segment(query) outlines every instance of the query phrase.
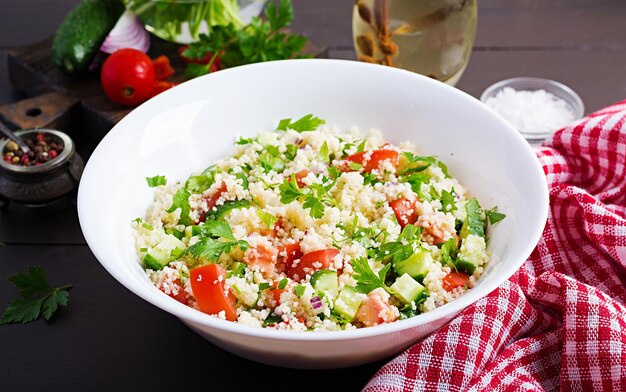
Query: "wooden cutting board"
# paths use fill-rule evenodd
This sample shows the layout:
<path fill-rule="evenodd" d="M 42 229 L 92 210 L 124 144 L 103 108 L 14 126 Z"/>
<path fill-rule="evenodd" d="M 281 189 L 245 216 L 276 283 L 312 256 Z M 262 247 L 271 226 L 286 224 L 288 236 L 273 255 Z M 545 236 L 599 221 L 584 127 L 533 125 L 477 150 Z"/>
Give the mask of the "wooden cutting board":
<path fill-rule="evenodd" d="M 99 81 L 99 70 L 79 76 L 64 74 L 53 65 L 51 49 L 52 37 L 37 43 L 12 50 L 8 54 L 7 62 L 10 81 L 14 88 L 26 94 L 29 99 L 0 107 L 0 119 L 12 128 L 50 127 L 65 130 L 74 135 L 78 132 L 92 141 L 97 142 L 103 138 L 106 133 L 132 109 L 114 103 L 108 100 L 102 91 Z M 177 52 L 178 45 L 151 36 L 152 42 L 148 55 L 153 58 L 163 54 L 168 56 L 176 73 L 170 80 L 180 82 L 185 81 L 184 70 L 185 66 Z M 319 58 L 327 57 L 327 49 L 309 41 L 305 52 Z M 81 129 L 77 131 L 70 128 L 76 128 L 78 123 Z"/>

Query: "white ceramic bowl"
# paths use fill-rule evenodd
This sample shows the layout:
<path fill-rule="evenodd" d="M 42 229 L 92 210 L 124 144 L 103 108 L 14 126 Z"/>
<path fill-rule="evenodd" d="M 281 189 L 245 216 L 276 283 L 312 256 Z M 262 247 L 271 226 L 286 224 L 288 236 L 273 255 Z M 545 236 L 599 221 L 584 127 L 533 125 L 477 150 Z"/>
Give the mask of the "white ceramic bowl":
<path fill-rule="evenodd" d="M 395 354 L 446 323 L 462 310 L 496 288 L 516 271 L 530 254 L 542 233 L 548 210 L 548 192 L 544 174 L 534 153 L 519 133 L 479 101 L 458 90 L 420 75 L 393 68 L 354 62 L 330 60 L 296 60 L 256 64 L 223 71 L 187 82 L 154 98 L 133 111 L 111 130 L 94 152 L 85 169 L 79 189 L 78 208 L 82 230 L 92 251 L 105 268 L 127 288 L 147 301 L 179 318 L 192 329 L 218 346 L 249 359 L 281 366 L 301 368 L 331 368 L 358 365 Z M 342 128 L 380 129 L 391 142 L 412 141 L 423 154 L 436 155 L 448 164 L 450 170 L 485 207 L 497 205 L 508 217 L 492 229 L 489 247 L 501 257 L 500 261 L 489 265 L 478 285 L 456 301 L 414 318 L 372 328 L 324 333 L 286 332 L 249 327 L 221 320 L 182 305 L 156 289 L 146 277 L 135 254 L 129 222 L 143 215 L 153 196 L 153 190 L 146 186 L 145 177 L 162 174 L 172 181 L 181 179 L 231 153 L 235 136 L 252 136 L 256 131 L 274 129 L 279 119 L 312 113 Z"/>

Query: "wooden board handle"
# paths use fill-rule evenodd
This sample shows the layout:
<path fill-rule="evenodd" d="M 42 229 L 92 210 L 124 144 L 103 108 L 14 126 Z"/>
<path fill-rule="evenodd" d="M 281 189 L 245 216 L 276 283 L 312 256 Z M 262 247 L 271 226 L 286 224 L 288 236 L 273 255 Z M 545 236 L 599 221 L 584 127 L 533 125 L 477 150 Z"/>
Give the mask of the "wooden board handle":
<path fill-rule="evenodd" d="M 52 92 L 42 95 L 6 105 L 0 107 L 0 117 L 8 126 L 19 129 L 38 128 L 57 128 L 62 129 L 67 122 L 67 115 L 72 108 L 79 103 L 79 99 L 57 92 Z"/>

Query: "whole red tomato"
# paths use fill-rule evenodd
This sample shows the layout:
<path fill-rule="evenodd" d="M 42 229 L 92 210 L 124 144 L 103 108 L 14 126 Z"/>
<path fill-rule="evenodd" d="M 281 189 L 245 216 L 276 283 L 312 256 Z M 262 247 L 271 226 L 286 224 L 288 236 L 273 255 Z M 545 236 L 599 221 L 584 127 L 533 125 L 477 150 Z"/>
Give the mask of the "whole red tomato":
<path fill-rule="evenodd" d="M 155 70 L 152 60 L 144 53 L 138 50 L 130 48 L 124 48 L 116 51 L 107 58 L 102 67 L 101 74 L 101 83 L 105 93 L 110 100 L 119 104 L 132 106 L 140 104 L 150 98 L 153 94 L 153 90 L 156 83 Z"/>

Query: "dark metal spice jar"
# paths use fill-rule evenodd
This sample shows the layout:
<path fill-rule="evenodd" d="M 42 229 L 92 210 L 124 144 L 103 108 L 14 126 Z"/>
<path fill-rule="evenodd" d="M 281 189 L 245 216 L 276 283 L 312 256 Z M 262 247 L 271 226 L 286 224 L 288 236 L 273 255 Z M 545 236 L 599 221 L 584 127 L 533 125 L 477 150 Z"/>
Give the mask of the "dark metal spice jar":
<path fill-rule="evenodd" d="M 82 159 L 76 152 L 72 139 L 64 133 L 56 130 L 44 129 L 20 130 L 14 133 L 31 149 L 32 155 L 25 153 L 7 140 L 0 140 L 0 153 L 2 157 L 0 161 L 0 209 L 7 207 L 10 200 L 27 205 L 43 205 L 59 199 L 76 189 L 84 166 Z"/>
<path fill-rule="evenodd" d="M 22 139 L 30 149 L 29 153 L 24 153 L 15 142 L 11 141 L 7 143 L 3 152 L 4 161 L 11 164 L 28 167 L 31 166 L 38 166 L 43 164 L 58 157 L 60 153 L 64 150 L 65 146 L 62 140 L 55 135 L 47 133 L 40 132 L 35 134 L 33 133 L 25 135 Z"/>

